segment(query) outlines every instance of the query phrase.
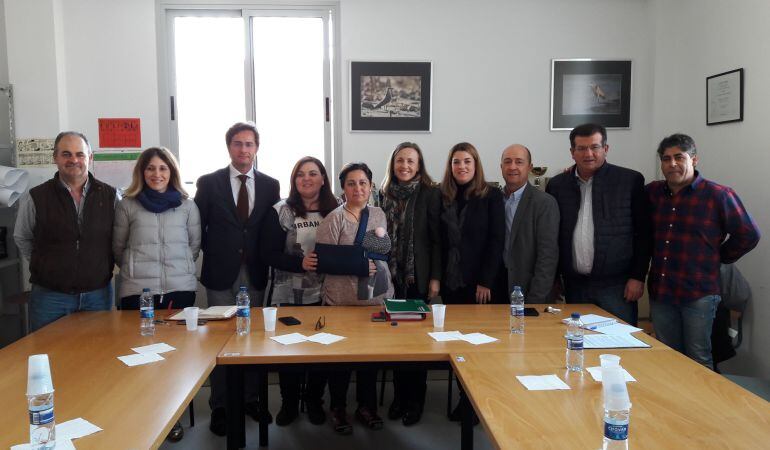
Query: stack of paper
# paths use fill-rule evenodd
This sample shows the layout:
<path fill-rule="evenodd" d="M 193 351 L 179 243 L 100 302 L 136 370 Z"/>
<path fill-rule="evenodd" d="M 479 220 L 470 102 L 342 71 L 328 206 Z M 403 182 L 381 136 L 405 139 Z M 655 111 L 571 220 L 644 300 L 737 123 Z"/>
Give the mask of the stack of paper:
<path fill-rule="evenodd" d="M 591 375 L 596 382 L 602 382 L 601 367 L 589 367 L 585 369 L 591 374 Z M 620 367 L 625 379 L 625 381 L 630 382 L 636 382 L 637 380 L 624 368 Z"/>
<path fill-rule="evenodd" d="M 525 376 L 515 376 L 528 390 L 568 390 L 571 388 L 554 374 L 549 375 L 541 375 L 537 376 L 533 375 Z"/>
<path fill-rule="evenodd" d="M 159 354 L 162 353 L 175 350 L 175 348 L 165 343 L 159 343 L 140 347 L 132 348 L 135 354 L 126 355 L 117 357 L 120 361 L 129 366 L 141 365 L 164 360 L 164 358 Z"/>
<path fill-rule="evenodd" d="M 651 346 L 629 334 L 612 335 L 594 334 L 584 336 L 584 349 L 611 348 L 648 348 Z"/>
<path fill-rule="evenodd" d="M 65 449 L 76 449 L 71 440 L 80 438 L 103 430 L 102 429 L 82 418 L 78 418 L 55 425 L 56 444 L 55 447 L 58 450 Z M 11 447 L 11 450 L 26 450 L 34 448 L 29 444 L 20 444 Z"/>
<path fill-rule="evenodd" d="M 431 337 L 438 342 L 442 342 L 458 340 L 465 341 L 474 345 L 479 345 L 496 341 L 499 339 L 480 333 L 475 333 L 463 334 L 458 331 L 447 331 L 445 332 L 427 332 Z"/>

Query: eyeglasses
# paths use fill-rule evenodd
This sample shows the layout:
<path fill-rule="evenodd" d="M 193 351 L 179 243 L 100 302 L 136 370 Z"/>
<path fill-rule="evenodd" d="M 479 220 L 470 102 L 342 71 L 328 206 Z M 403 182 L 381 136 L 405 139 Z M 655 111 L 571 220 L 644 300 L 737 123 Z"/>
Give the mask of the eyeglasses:
<path fill-rule="evenodd" d="M 315 325 L 315 331 L 318 331 L 324 328 L 325 326 L 325 316 L 319 316 L 319 317 Z"/>
<path fill-rule="evenodd" d="M 588 151 L 597 152 L 605 148 L 605 145 L 593 144 L 595 145 L 587 146 L 578 146 L 574 147 L 574 150 L 580 152 L 584 152 Z"/>

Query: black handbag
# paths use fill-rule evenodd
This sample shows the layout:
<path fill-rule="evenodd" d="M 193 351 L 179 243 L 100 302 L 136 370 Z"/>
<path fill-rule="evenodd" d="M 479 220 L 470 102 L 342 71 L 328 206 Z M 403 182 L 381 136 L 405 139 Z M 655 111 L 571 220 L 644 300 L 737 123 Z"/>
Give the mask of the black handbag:
<path fill-rule="evenodd" d="M 354 243 L 353 245 L 345 245 L 316 243 L 314 251 L 316 253 L 318 260 L 316 271 L 321 274 L 340 275 L 353 275 L 361 277 L 369 276 L 369 258 L 368 253 L 362 245 L 368 222 L 368 207 L 362 210 L 359 225 Z"/>

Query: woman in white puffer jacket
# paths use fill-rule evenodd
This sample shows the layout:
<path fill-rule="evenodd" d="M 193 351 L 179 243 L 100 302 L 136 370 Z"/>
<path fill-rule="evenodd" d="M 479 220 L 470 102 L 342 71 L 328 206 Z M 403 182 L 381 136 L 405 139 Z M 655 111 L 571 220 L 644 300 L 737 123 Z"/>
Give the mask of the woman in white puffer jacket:
<path fill-rule="evenodd" d="M 167 308 L 171 302 L 173 310 L 194 305 L 197 286 L 195 261 L 199 253 L 201 240 L 200 216 L 196 204 L 182 188 L 177 161 L 167 148 L 152 147 L 142 152 L 135 165 L 131 184 L 116 208 L 113 237 L 113 249 L 116 261 L 120 266 L 120 282 L 119 293 L 121 309 L 138 309 L 139 296 L 144 288 L 149 288 L 154 296 L 156 308 Z"/>

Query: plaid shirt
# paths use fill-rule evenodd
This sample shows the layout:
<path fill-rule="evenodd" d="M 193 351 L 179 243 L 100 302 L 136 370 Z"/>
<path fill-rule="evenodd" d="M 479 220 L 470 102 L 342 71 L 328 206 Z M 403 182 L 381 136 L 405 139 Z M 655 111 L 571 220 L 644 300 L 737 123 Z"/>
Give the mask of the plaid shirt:
<path fill-rule="evenodd" d="M 674 195 L 665 181 L 655 181 L 646 186 L 652 209 L 653 233 L 653 253 L 649 279 L 649 292 L 652 300 L 676 304 L 693 301 L 706 296 L 720 293 L 719 276 L 720 263 L 732 263 L 756 246 L 760 237 L 759 230 L 733 189 L 702 178 L 696 170 L 693 184 L 684 188 Z"/>

